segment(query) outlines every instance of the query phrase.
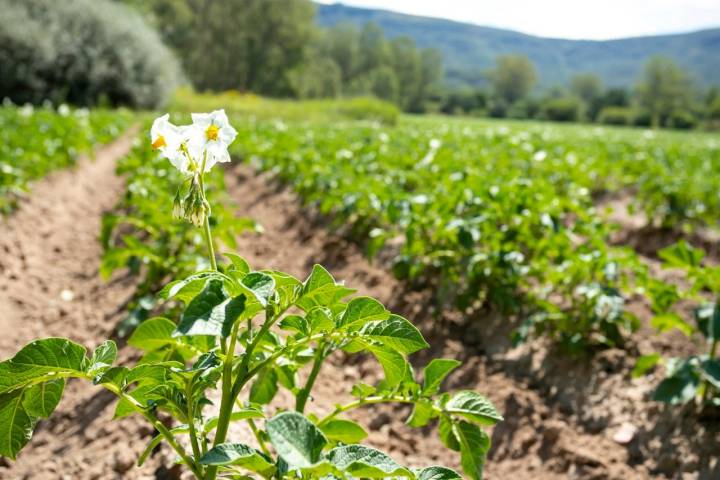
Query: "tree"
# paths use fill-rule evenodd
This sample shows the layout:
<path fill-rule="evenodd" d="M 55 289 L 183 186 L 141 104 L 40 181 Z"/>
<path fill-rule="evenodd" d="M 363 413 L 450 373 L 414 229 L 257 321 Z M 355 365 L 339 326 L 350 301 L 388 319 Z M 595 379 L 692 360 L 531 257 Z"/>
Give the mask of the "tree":
<path fill-rule="evenodd" d="M 397 77 L 399 85 L 398 99 L 399 105 L 403 110 L 408 110 L 416 97 L 421 79 L 421 62 L 419 53 L 412 38 L 404 36 L 393 38 L 390 44 L 390 48 L 393 68 Z"/>
<path fill-rule="evenodd" d="M 498 98 L 507 104 L 510 105 L 527 96 L 537 81 L 537 75 L 535 67 L 527 57 L 522 55 L 504 55 L 497 58 L 495 70 L 489 75 L 492 82 L 495 94 Z"/>
<path fill-rule="evenodd" d="M 316 32 L 314 21 L 314 6 L 310 0 L 149 0 L 144 2 L 137 0 L 125 0 L 145 12 L 154 22 L 166 41 L 178 52 L 189 78 L 197 88 L 213 90 L 239 89 L 272 95 L 287 95 L 292 93 L 291 74 L 305 58 L 306 50 Z"/>
<path fill-rule="evenodd" d="M 637 88 L 638 100 L 640 104 L 650 116 L 652 127 L 658 127 L 665 124 L 674 111 L 685 111 L 689 109 L 692 89 L 690 81 L 686 74 L 679 68 L 675 62 L 668 58 L 657 56 L 650 59 L 646 64 Z"/>
<path fill-rule="evenodd" d="M 425 111 L 427 101 L 434 96 L 440 96 L 441 85 L 444 75 L 443 62 L 441 53 L 437 50 L 430 48 L 420 50 L 420 78 L 415 97 L 409 109 L 410 111 L 419 112 Z"/>
<path fill-rule="evenodd" d="M 575 75 L 572 79 L 570 88 L 573 94 L 577 96 L 584 104 L 586 115 L 590 120 L 594 120 L 602 106 L 600 101 L 603 90 L 602 82 L 600 78 L 592 73 Z"/>
<path fill-rule="evenodd" d="M 359 37 L 358 44 L 359 54 L 357 75 L 369 74 L 374 69 L 383 65 L 387 65 L 390 60 L 390 50 L 381 27 L 374 23 L 370 22 L 364 26 Z"/>
<path fill-rule="evenodd" d="M 339 66 L 343 83 L 349 82 L 357 70 L 359 59 L 359 33 L 357 29 L 353 24 L 347 23 L 340 23 L 324 31 L 322 40 L 324 52 Z"/>

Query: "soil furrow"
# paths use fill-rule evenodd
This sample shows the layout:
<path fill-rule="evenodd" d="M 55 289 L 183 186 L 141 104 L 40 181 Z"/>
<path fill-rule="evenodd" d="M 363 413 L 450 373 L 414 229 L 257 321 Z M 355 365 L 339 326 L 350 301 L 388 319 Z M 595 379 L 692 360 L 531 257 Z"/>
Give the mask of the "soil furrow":
<path fill-rule="evenodd" d="M 67 337 L 92 349 L 111 335 L 122 314 L 116 308 L 133 295 L 133 280 L 119 276 L 106 283 L 101 280 L 98 271 L 102 251 L 98 240 L 102 214 L 113 207 L 124 190 L 124 180 L 114 173 L 116 160 L 129 151 L 136 133 L 132 130 L 114 142 L 99 149 L 94 159 L 82 158 L 75 168 L 56 172 L 34 183 L 30 197 L 3 223 L 0 238 L 0 358 L 7 358 L 32 339 L 51 336 Z M 139 438 L 153 433 L 134 417 L 111 423 L 115 403 L 113 395 L 85 382 L 70 381 L 61 404 L 50 419 L 42 421 L 29 445 L 21 452 L 16 463 L 0 465 L 0 479 L 101 479 L 122 478 L 131 469 L 144 442 Z M 152 462 L 144 468 L 132 470 L 134 477 L 154 478 L 158 463 Z"/>

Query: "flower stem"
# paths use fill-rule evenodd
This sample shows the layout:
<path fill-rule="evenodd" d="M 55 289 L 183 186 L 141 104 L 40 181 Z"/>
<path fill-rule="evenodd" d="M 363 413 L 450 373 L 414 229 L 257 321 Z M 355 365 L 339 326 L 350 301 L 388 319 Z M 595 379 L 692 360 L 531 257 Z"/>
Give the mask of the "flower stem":
<path fill-rule="evenodd" d="M 210 260 L 211 268 L 216 271 L 218 270 L 216 261 L 212 235 L 209 222 L 209 218 L 210 217 L 206 216 L 204 224 L 204 234 L 208 249 L 208 253 Z"/>
<path fill-rule="evenodd" d="M 205 215 L 204 226 L 204 234 L 209 256 L 212 269 L 218 271 L 216 260 L 212 234 L 209 221 L 209 217 L 210 213 Z M 203 199 L 205 199 L 204 173 L 200 173 L 199 178 L 200 189 L 202 194 Z M 204 169 L 205 164 L 205 160 L 203 160 L 202 168 Z"/>

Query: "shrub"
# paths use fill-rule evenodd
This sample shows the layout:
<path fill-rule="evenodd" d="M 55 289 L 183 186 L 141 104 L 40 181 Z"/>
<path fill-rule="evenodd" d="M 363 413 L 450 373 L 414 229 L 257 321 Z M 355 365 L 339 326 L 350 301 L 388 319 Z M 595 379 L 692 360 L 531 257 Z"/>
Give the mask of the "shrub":
<path fill-rule="evenodd" d="M 392 125 L 396 124 L 400 111 L 395 105 L 381 100 L 365 97 L 359 97 L 351 99 L 337 101 L 336 112 L 345 117 L 358 120 L 370 120 L 379 122 L 388 125 Z"/>
<path fill-rule="evenodd" d="M 79 105 L 110 104 L 149 108 L 160 106 L 168 99 L 178 80 L 180 71 L 172 54 L 162 43 L 157 34 L 145 24 L 139 16 L 125 7 L 106 0 L 27 0 L 20 2 L 13 0 L 0 0 L 0 61 L 3 71 L 0 81 L 0 97 L 7 97 L 18 103 L 40 103 L 47 98 L 55 103 L 66 102 Z"/>
<path fill-rule="evenodd" d="M 720 95 L 714 99 L 714 100 L 710 105 L 708 109 L 707 115 L 710 120 L 720 121 Z"/>
<path fill-rule="evenodd" d="M 579 101 L 574 98 L 566 97 L 568 98 L 559 98 L 547 100 L 544 104 L 542 109 L 545 118 L 552 121 L 566 122 L 575 121 L 579 118 L 580 108 L 581 106 Z"/>
<path fill-rule="evenodd" d="M 684 110 L 676 110 L 671 113 L 665 125 L 670 128 L 681 129 L 691 129 L 695 127 L 697 122 L 695 116 L 691 112 Z"/>
<path fill-rule="evenodd" d="M 632 109 L 624 107 L 606 107 L 601 110 L 598 119 L 598 121 L 603 124 L 612 125 L 621 125 L 625 126 L 633 124 L 633 113 Z"/>
<path fill-rule="evenodd" d="M 649 112 L 645 111 L 641 111 L 636 113 L 633 119 L 633 125 L 638 126 L 644 127 L 648 127 L 652 126 L 652 118 Z"/>

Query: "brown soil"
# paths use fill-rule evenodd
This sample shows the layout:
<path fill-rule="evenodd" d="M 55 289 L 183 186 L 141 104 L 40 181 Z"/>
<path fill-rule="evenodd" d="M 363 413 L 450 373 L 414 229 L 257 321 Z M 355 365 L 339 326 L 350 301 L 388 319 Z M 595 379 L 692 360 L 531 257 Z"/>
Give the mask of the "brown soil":
<path fill-rule="evenodd" d="M 368 263 L 357 246 L 330 232 L 288 192 L 245 166 L 228 171 L 228 188 L 239 205 L 238 214 L 258 219 L 266 229 L 264 236 L 246 235 L 240 239 L 239 251 L 254 267 L 279 269 L 304 278 L 314 263 L 322 263 L 337 277 L 364 294 L 376 296 L 390 308 L 417 323 L 432 345 L 432 349 L 411 358 L 418 367 L 436 355 L 464 360 L 464 364 L 447 382 L 448 389 L 475 389 L 489 396 L 507 419 L 491 431 L 493 442 L 486 478 L 519 480 L 574 479 L 720 478 L 720 429 L 717 421 L 698 421 L 694 413 L 678 408 L 666 408 L 647 400 L 656 378 L 630 379 L 633 358 L 624 351 L 610 350 L 590 358 L 567 358 L 539 340 L 514 349 L 508 344 L 509 321 L 491 314 L 462 325 L 454 318 L 436 319 L 427 292 L 409 291 L 381 266 Z M 0 233 L 0 309 L 0 327 L 5 334 L 0 340 L 0 357 L 11 355 L 20 345 L 37 336 L 64 335 L 93 347 L 112 332 L 133 289 L 132 279 L 118 277 L 105 284 L 97 277 L 100 249 L 96 241 L 101 213 L 114 204 L 124 185 L 113 173 L 113 159 L 127 147 L 127 138 L 99 155 L 94 163 L 82 162 L 76 171 L 59 173 L 36 184 L 32 198 L 11 217 Z M 11 468 L 0 470 L 0 479 L 172 478 L 170 451 L 164 447 L 142 468 L 131 467 L 151 431 L 135 418 L 111 423 L 113 399 L 91 386 L 74 381 L 54 417 L 41 423 L 36 435 Z M 441 445 L 433 428 L 413 430 L 403 425 L 409 410 L 385 406 L 356 411 L 352 416 L 368 427 L 370 443 L 389 451 L 397 460 L 415 466 L 439 463 L 458 467 L 458 456 Z M 322 413 L 348 398 L 349 385 L 360 379 L 370 384 L 378 376 L 378 366 L 372 358 L 336 356 L 321 372 L 309 411 Z M 641 332 L 634 344 L 642 351 L 651 333 Z M 242 430 L 233 430 L 230 439 L 250 442 Z M 61 291 L 67 289 L 75 293 L 72 302 L 60 301 Z M 289 402 L 289 396 L 283 392 L 280 404 Z M 129 358 L 130 352 L 122 349 L 121 358 Z"/>

